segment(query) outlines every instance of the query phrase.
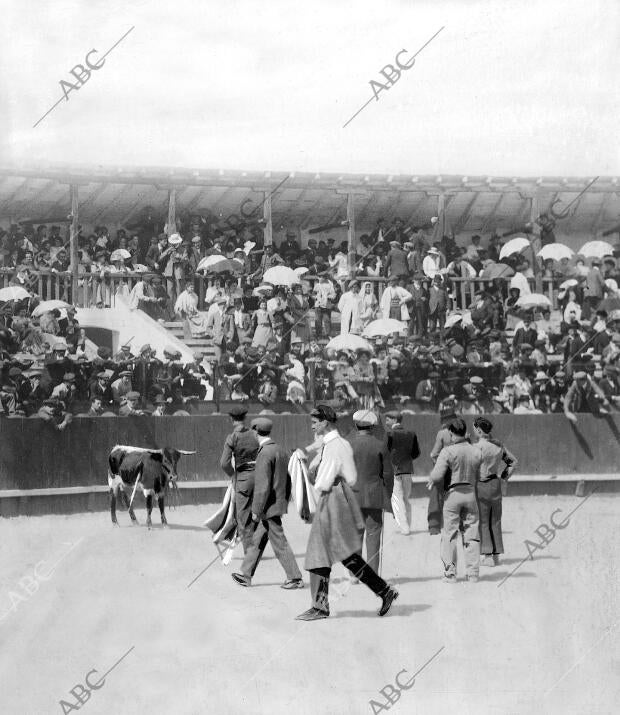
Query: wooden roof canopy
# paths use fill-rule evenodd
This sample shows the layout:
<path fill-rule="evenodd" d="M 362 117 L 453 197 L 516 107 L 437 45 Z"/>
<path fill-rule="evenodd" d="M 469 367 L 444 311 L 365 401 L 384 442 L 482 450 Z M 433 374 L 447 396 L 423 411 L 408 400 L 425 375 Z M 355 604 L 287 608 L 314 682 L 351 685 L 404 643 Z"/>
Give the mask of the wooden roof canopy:
<path fill-rule="evenodd" d="M 272 197 L 272 217 L 274 232 L 283 227 L 309 228 L 346 219 L 347 195 L 353 193 L 356 229 L 370 231 L 379 218 L 401 217 L 407 226 L 427 223 L 438 211 L 439 200 L 443 201 L 446 218 L 456 233 L 465 232 L 487 233 L 495 229 L 511 228 L 529 220 L 533 196 L 540 212 L 546 210 L 558 199 L 554 209 L 559 213 L 578 196 L 594 177 L 545 177 L 355 174 L 214 170 L 161 167 L 103 167 L 66 166 L 56 164 L 29 168 L 22 166 L 0 166 L 0 222 L 7 224 L 28 219 L 36 223 L 57 222 L 69 214 L 71 205 L 69 185 L 77 186 L 79 194 L 79 221 L 88 225 L 106 224 L 119 226 L 136 219 L 146 205 L 164 217 L 168 209 L 169 189 L 176 189 L 176 214 L 211 214 L 223 218 L 235 214 L 242 218 L 242 210 L 248 213 L 284 180 Z M 562 232 L 589 235 L 617 223 L 620 212 L 620 191 L 617 177 L 601 177 L 572 205 L 570 215 L 561 220 Z"/>

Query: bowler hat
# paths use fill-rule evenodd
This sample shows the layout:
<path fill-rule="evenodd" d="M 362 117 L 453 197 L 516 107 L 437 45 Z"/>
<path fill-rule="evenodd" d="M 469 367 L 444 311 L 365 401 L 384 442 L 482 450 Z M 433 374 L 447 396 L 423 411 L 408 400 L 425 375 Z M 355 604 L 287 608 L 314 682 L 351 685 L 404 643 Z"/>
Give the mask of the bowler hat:
<path fill-rule="evenodd" d="M 140 398 L 140 393 L 136 391 L 131 391 L 127 393 L 126 394 L 126 398 L 130 400 L 139 400 Z"/>

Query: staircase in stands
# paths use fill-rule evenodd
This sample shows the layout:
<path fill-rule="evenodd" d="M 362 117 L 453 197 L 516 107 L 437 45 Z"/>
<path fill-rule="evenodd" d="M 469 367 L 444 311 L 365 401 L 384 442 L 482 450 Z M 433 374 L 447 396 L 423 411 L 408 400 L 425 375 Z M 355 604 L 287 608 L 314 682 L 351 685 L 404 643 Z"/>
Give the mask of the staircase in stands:
<path fill-rule="evenodd" d="M 188 348 L 194 353 L 200 353 L 209 361 L 214 360 L 214 350 L 209 338 L 198 338 L 192 337 L 184 321 L 169 321 L 163 323 L 163 326 L 175 337 L 187 345 Z"/>

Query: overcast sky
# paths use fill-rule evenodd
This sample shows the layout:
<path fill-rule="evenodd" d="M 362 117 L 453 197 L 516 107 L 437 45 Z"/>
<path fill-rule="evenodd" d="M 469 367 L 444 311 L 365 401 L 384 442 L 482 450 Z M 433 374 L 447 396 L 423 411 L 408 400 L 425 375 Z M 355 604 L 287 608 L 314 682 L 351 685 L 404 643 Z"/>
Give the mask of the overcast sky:
<path fill-rule="evenodd" d="M 616 0 L 468 0 L 308 1 L 284 0 L 224 2 L 174 0 L 166 3 L 96 0 L 86 2 L 14 0 L 4 4 L 0 36 L 1 75 L 0 162 L 111 164 L 263 170 L 361 172 L 420 174 L 571 175 L 620 175 L 619 132 L 620 102 L 620 3 Z M 68 72 L 94 47 L 101 55 L 134 25 L 134 29 L 81 88 L 71 93 L 34 129 L 35 122 L 62 96 L 60 80 L 74 81 Z M 370 80 L 385 81 L 379 73 L 404 48 L 403 62 L 442 27 L 446 28 L 417 56 L 416 63 L 343 129 L 343 125 L 372 95 Z"/>

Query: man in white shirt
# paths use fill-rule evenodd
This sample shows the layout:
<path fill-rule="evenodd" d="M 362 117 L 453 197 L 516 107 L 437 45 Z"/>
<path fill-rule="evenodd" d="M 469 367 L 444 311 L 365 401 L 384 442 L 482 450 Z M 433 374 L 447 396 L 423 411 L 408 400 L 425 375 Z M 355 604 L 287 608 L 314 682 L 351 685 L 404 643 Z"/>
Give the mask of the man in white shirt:
<path fill-rule="evenodd" d="M 329 602 L 328 598 L 331 567 L 334 563 L 341 562 L 357 578 L 383 600 L 378 613 L 379 617 L 387 614 L 393 602 L 398 596 L 398 592 L 381 578 L 361 556 L 362 542 L 363 518 L 354 493 L 351 488 L 357 481 L 357 473 L 351 445 L 339 435 L 336 425 L 337 418 L 333 408 L 319 404 L 311 413 L 313 432 L 322 444 L 318 453 L 309 466 L 310 473 L 315 472 L 314 487 L 318 497 L 317 509 L 312 523 L 305 560 L 305 567 L 310 573 L 312 608 L 297 616 L 297 620 L 312 621 L 329 617 Z M 300 456 L 306 457 L 306 453 L 300 450 Z"/>
<path fill-rule="evenodd" d="M 325 276 L 321 276 L 319 280 L 314 286 L 315 300 L 314 306 L 315 312 L 315 327 L 316 337 L 320 338 L 324 336 L 330 337 L 331 333 L 331 323 L 332 301 L 335 300 L 336 295 L 334 287 L 331 281 Z"/>

